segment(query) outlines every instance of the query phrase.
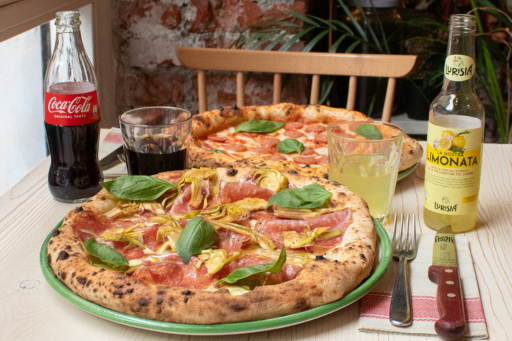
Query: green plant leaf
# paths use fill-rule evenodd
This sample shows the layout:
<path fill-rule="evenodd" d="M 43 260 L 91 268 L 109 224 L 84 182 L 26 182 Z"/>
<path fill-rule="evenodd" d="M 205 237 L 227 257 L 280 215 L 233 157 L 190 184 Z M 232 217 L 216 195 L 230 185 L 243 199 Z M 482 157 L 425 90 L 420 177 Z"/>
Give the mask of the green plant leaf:
<path fill-rule="evenodd" d="M 300 153 L 304 150 L 304 144 L 299 141 L 295 139 L 289 138 L 286 139 L 278 143 L 276 147 L 279 152 L 283 154 L 287 154 L 295 152 Z"/>
<path fill-rule="evenodd" d="M 313 38 L 303 50 L 303 52 L 310 52 L 317 43 L 326 35 L 331 31 L 329 30 L 325 30 Z"/>
<path fill-rule="evenodd" d="M 309 209 L 313 208 L 317 208 L 324 205 L 329 200 L 332 195 L 332 193 L 326 190 L 320 184 L 312 184 L 299 188 L 287 189 L 273 195 L 268 201 L 267 206 L 278 205 L 276 206 L 291 208 L 305 208 Z"/>
<path fill-rule="evenodd" d="M 362 42 L 359 41 L 357 41 L 353 43 L 346 49 L 345 53 L 351 53 L 354 49 L 356 47 Z"/>
<path fill-rule="evenodd" d="M 380 52 L 382 53 L 385 51 L 383 51 L 379 40 L 375 34 L 372 25 L 366 25 L 372 37 L 375 44 Z M 363 10 L 358 1 L 356 1 L 356 4 L 358 8 L 363 19 L 363 22 L 367 23 L 368 21 L 367 17 L 364 10 Z M 379 19 L 378 20 L 378 15 L 376 10 L 375 9 L 371 0 L 370 1 L 371 5 L 374 13 L 375 14 L 382 33 L 384 34 L 383 30 L 384 31 Z M 385 39 L 385 35 L 382 37 L 384 41 Z"/>
<path fill-rule="evenodd" d="M 318 104 L 323 104 L 325 100 L 326 100 L 332 89 L 336 78 L 332 76 L 326 76 L 328 77 L 324 77 L 324 79 L 322 82 L 321 87 L 320 98 L 318 102 Z"/>
<path fill-rule="evenodd" d="M 119 268 L 125 266 L 129 266 L 128 262 L 123 255 L 118 252 L 105 244 L 99 243 L 93 238 L 85 240 L 84 245 L 88 253 L 95 257 L 99 259 L 103 262 L 115 268 Z"/>
<path fill-rule="evenodd" d="M 260 133 L 266 133 L 275 131 L 279 129 L 285 125 L 285 122 L 279 122 L 263 120 L 250 120 L 239 124 L 235 130 L 235 134 L 241 131 L 245 132 Z"/>
<path fill-rule="evenodd" d="M 285 31 L 272 41 L 270 44 L 266 46 L 264 50 L 269 51 L 271 50 L 280 42 L 289 34 L 287 33 L 289 32 Z"/>
<path fill-rule="evenodd" d="M 368 40 L 367 36 L 364 31 L 358 23 L 354 18 L 351 12 L 348 8 L 343 2 L 342 0 L 338 0 L 338 2 L 347 16 L 350 18 L 352 24 L 361 37 L 366 41 Z"/>
<path fill-rule="evenodd" d="M 219 239 L 219 235 L 212 224 L 200 217 L 194 217 L 187 223 L 185 227 L 180 233 L 176 243 L 176 249 L 180 257 L 186 265 L 188 264 L 191 257 L 199 253 L 213 244 Z"/>
<path fill-rule="evenodd" d="M 283 267 L 286 262 L 286 248 L 282 247 L 279 257 L 276 261 L 265 264 L 256 265 L 240 268 L 232 272 L 226 277 L 218 281 L 217 281 L 216 285 L 219 285 L 223 283 L 234 283 L 240 280 L 248 277 L 254 275 L 263 275 L 268 272 L 273 273 L 277 273 L 281 271 Z"/>
<path fill-rule="evenodd" d="M 461 149 L 455 146 L 452 146 L 450 149 L 450 151 L 458 153 L 460 153 L 464 154 L 464 151 Z"/>
<path fill-rule="evenodd" d="M 466 131 L 459 132 L 457 135 L 458 136 L 465 134 L 470 134 L 471 132 L 466 130 Z"/>
<path fill-rule="evenodd" d="M 383 137 L 382 133 L 375 125 L 369 124 L 361 124 L 356 128 L 355 133 L 367 138 L 371 138 L 373 140 L 381 140 Z"/>
<path fill-rule="evenodd" d="M 333 23 L 339 26 L 340 26 L 341 29 L 346 31 L 347 32 L 352 36 L 354 36 L 354 32 L 349 26 L 342 22 L 337 20 L 332 20 Z"/>
<path fill-rule="evenodd" d="M 330 53 L 335 53 L 337 50 L 342 41 L 349 35 L 347 34 L 345 34 L 341 36 L 341 37 L 337 39 L 335 43 L 331 46 Z"/>
<path fill-rule="evenodd" d="M 285 43 L 279 50 L 280 51 L 286 51 L 297 41 L 303 36 L 309 32 L 314 29 L 314 27 L 310 27 L 296 34 Z"/>
<path fill-rule="evenodd" d="M 217 149 L 211 149 L 210 151 L 214 152 L 212 153 L 226 154 L 224 151 Z"/>
<path fill-rule="evenodd" d="M 320 25 L 312 19 L 302 14 L 301 14 L 289 9 L 286 9 L 282 11 L 293 16 L 301 20 L 314 26 L 319 27 Z"/>
<path fill-rule="evenodd" d="M 128 200 L 147 201 L 155 200 L 171 188 L 177 188 L 171 183 L 154 177 L 137 175 L 133 176 L 122 176 L 114 180 L 100 183 L 109 193 L 119 198 Z"/>
<path fill-rule="evenodd" d="M 270 26 L 274 25 L 281 26 L 300 27 L 302 27 L 298 24 L 283 20 L 278 20 L 280 21 L 266 21 L 258 23 L 252 25 L 250 25 L 254 27 L 263 26 Z"/>

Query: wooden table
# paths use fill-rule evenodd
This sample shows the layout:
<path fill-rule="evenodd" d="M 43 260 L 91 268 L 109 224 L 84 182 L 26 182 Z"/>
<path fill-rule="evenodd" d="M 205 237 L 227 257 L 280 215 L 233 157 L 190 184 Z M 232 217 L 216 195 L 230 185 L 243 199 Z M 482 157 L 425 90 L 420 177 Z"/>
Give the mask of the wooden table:
<path fill-rule="evenodd" d="M 76 205 L 60 203 L 52 199 L 47 187 L 47 177 L 50 161 L 46 159 L 11 190 L 0 198 L 0 263 L 2 269 L 0 279 L 0 340 L 147 340 L 320 340 L 324 341 L 335 340 L 432 340 L 432 338 L 388 334 L 366 333 L 358 332 L 359 302 L 328 316 L 300 325 L 273 331 L 227 337 L 198 337 L 164 334 L 123 326 L 97 317 L 83 311 L 69 303 L 52 289 L 44 279 L 39 266 L 39 252 L 44 239 L 54 226 Z M 469 239 L 489 333 L 491 340 L 501 341 L 512 339 L 512 145 L 485 145 L 477 230 L 466 234 Z M 415 214 L 419 217 L 420 233 L 429 234 L 435 233 L 423 225 L 422 208 L 424 167 L 420 165 L 415 173 L 398 183 L 391 211 Z M 100 150 L 100 157 L 106 153 Z"/>

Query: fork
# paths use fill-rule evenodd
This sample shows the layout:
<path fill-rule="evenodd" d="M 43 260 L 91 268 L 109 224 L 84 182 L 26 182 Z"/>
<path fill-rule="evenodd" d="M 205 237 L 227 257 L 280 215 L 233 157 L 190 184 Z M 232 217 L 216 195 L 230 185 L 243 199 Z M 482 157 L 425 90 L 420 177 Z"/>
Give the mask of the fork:
<path fill-rule="evenodd" d="M 401 327 L 406 327 L 412 325 L 411 308 L 410 282 L 407 263 L 415 258 L 417 253 L 416 236 L 416 223 L 415 216 L 411 215 L 411 219 L 414 226 L 412 234 L 412 241 L 409 237 L 410 233 L 410 217 L 407 213 L 405 225 L 405 236 L 404 233 L 404 217 L 402 213 L 400 216 L 400 225 L 398 237 L 397 236 L 397 215 L 395 213 L 392 236 L 392 246 L 393 258 L 399 262 L 399 269 L 392 296 L 389 315 L 391 324 Z"/>

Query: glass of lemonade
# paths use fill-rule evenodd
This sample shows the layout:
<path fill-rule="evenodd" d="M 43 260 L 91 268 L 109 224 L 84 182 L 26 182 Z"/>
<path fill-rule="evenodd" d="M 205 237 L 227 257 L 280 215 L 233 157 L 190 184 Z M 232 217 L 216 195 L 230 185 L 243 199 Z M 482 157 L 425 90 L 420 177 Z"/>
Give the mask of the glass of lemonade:
<path fill-rule="evenodd" d="M 382 223 L 389 212 L 396 185 L 404 134 L 401 128 L 392 124 L 374 121 L 361 121 L 330 124 L 327 129 L 329 162 L 329 180 L 343 184 L 351 191 L 361 196 L 368 204 L 371 214 Z"/>

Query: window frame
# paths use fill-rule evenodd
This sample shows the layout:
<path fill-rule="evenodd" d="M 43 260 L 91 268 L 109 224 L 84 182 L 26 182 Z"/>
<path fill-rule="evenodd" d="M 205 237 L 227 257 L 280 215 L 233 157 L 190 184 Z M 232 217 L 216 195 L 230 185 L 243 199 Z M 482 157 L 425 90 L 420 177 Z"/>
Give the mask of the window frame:
<path fill-rule="evenodd" d="M 10 0 L 0 0 L 0 43 L 15 36 L 54 19 L 56 12 L 76 9 L 92 4 L 93 28 L 94 62 L 98 85 L 98 93 L 101 106 L 102 118 L 99 125 L 103 128 L 111 128 L 119 125 L 117 118 L 115 102 L 115 74 L 116 70 L 114 56 L 112 37 L 111 14 L 111 2 L 103 0 L 22 0 L 15 1 Z"/>

